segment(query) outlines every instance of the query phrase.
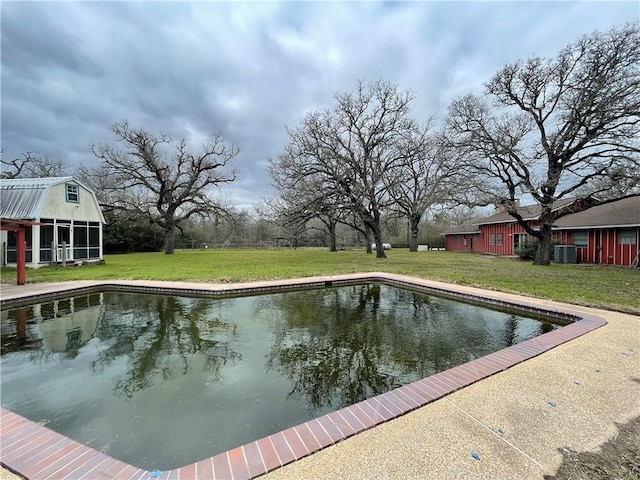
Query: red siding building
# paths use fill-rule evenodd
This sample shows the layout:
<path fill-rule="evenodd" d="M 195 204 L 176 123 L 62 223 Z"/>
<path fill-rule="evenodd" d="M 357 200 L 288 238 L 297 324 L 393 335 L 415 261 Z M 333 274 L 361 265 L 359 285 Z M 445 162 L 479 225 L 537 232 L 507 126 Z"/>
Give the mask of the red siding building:
<path fill-rule="evenodd" d="M 640 238 L 640 196 L 635 196 L 560 217 L 554 224 L 553 243 L 576 246 L 576 262 L 628 266 L 637 263 Z M 529 236 L 521 225 L 506 212 L 499 212 L 494 215 L 476 220 L 454 228 L 444 233 L 446 250 L 512 256 L 518 246 L 529 240 Z M 540 208 L 536 206 L 521 207 L 520 213 L 532 228 L 536 229 L 539 225 L 538 219 Z M 566 206 L 569 202 L 558 203 L 557 209 Z"/>

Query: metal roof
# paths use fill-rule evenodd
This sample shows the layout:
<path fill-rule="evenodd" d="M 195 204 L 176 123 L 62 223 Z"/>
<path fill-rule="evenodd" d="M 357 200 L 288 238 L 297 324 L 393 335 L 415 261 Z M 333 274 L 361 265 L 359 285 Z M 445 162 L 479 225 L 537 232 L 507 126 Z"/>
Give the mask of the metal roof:
<path fill-rule="evenodd" d="M 6 179 L 0 179 L 0 217 L 16 219 L 35 219 L 40 218 L 40 214 L 48 195 L 50 188 L 55 185 L 72 181 L 87 190 L 92 196 L 98 206 L 97 199 L 92 191 L 73 177 L 69 176 L 64 177 L 32 178 Z M 105 222 L 100 208 L 98 207 L 102 222 Z"/>
<path fill-rule="evenodd" d="M 70 181 L 77 181 L 71 176 L 66 176 L 62 177 L 31 178 L 29 178 L 0 179 L 0 189 L 19 188 L 44 188 Z"/>

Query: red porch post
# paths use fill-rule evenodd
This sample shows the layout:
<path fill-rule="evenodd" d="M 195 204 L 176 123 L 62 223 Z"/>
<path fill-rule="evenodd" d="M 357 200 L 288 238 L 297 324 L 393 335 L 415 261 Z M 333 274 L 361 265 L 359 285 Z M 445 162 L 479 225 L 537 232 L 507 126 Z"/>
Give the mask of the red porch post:
<path fill-rule="evenodd" d="M 0 218 L 0 231 L 11 231 L 16 233 L 16 258 L 17 280 L 17 285 L 24 285 L 26 281 L 26 249 L 27 251 L 25 228 L 43 224 L 29 220 L 14 219 L 4 218 Z M 33 255 L 37 255 L 36 251 Z"/>
<path fill-rule="evenodd" d="M 15 231 L 16 233 L 16 240 L 17 256 L 16 260 L 17 268 L 17 285 L 24 285 L 26 280 L 26 250 L 25 231 L 24 227 L 17 227 Z"/>

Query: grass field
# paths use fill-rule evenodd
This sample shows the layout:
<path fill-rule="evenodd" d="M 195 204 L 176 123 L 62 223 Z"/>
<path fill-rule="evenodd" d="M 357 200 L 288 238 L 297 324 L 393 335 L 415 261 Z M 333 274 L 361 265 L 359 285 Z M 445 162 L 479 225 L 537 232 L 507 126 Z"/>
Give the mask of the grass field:
<path fill-rule="evenodd" d="M 405 250 L 391 250 L 387 259 L 378 259 L 361 251 L 343 251 L 331 253 L 324 249 L 274 250 L 190 250 L 178 251 L 173 255 L 150 253 L 106 256 L 104 265 L 94 265 L 41 268 L 27 271 L 27 282 L 50 282 L 85 279 L 107 280 L 112 279 L 138 279 L 213 282 L 231 282 L 301 277 L 347 273 L 381 271 L 449 282 L 585 305 L 636 313 L 640 313 L 640 270 L 605 266 L 553 264 L 547 267 L 534 266 L 529 262 L 514 259 L 441 251 L 432 251 L 411 253 Z M 15 269 L 2 268 L 2 283 L 15 282 Z"/>

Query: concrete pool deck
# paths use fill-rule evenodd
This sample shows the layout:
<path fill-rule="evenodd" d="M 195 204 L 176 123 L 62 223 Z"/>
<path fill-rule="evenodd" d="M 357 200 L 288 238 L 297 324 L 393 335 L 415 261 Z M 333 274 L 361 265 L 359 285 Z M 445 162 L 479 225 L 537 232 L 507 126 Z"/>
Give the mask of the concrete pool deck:
<path fill-rule="evenodd" d="M 464 388 L 397 418 L 381 424 L 269 473 L 264 478 L 296 478 L 493 478 L 518 479 L 540 478 L 557 470 L 562 459 L 559 449 L 567 447 L 577 451 L 594 449 L 616 433 L 615 423 L 625 423 L 640 413 L 640 317 L 519 296 L 409 278 L 408 280 L 478 296 L 489 296 L 515 303 L 522 301 L 541 309 L 568 310 L 604 318 L 608 323 L 604 326 Z M 231 290 L 238 285 L 190 284 L 178 282 L 68 282 L 55 284 L 1 285 L 0 293 L 3 300 L 104 284 L 141 285 L 160 288 L 219 289 Z M 135 478 L 148 478 L 148 472 L 140 471 Z M 318 277 L 319 281 L 332 281 L 339 277 Z M 0 462 L 6 463 L 0 443 Z M 112 478 L 131 478 L 117 473 Z M 179 478 L 190 478 L 185 470 Z M 289 279 L 276 284 L 291 284 Z M 266 281 L 251 286 L 267 285 Z M 211 478 L 205 474 L 197 478 Z"/>

